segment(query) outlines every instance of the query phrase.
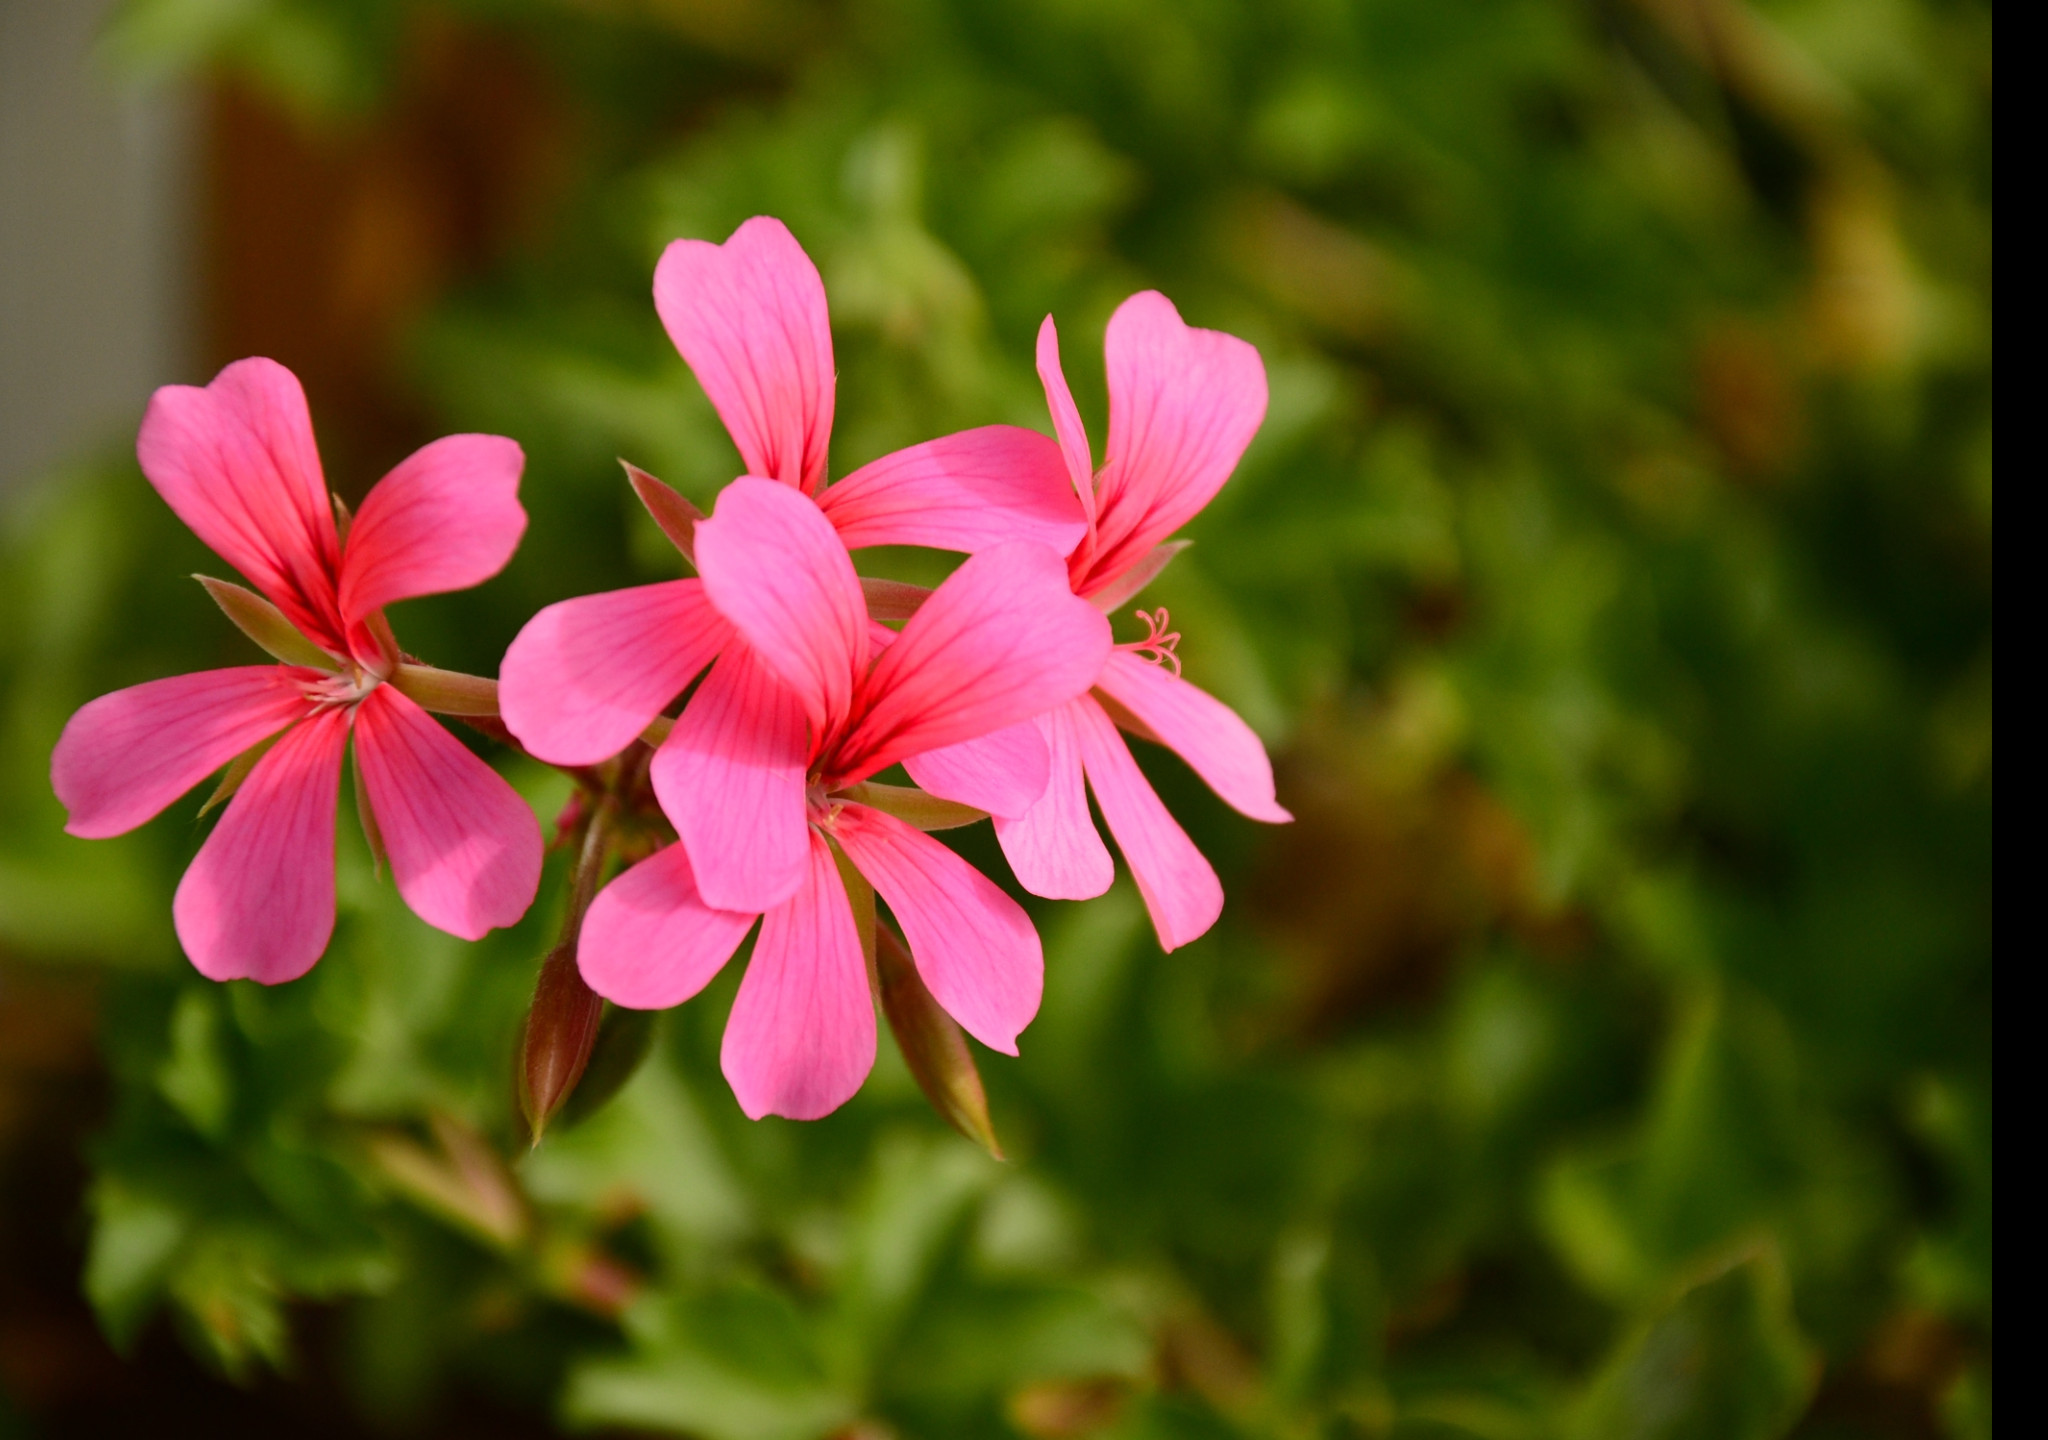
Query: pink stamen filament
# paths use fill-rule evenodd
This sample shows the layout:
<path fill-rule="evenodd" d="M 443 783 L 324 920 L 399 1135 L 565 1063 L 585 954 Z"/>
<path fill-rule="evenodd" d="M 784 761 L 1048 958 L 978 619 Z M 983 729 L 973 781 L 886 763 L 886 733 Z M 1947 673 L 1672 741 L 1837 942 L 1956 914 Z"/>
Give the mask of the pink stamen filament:
<path fill-rule="evenodd" d="M 1146 625 L 1147 635 L 1140 640 L 1120 645 L 1115 648 L 1135 653 L 1156 665 L 1164 665 L 1178 679 L 1181 674 L 1181 663 L 1175 649 L 1182 636 L 1177 631 L 1169 632 L 1166 628 L 1170 621 L 1169 612 L 1164 606 L 1153 612 L 1139 610 L 1132 612 Z"/>

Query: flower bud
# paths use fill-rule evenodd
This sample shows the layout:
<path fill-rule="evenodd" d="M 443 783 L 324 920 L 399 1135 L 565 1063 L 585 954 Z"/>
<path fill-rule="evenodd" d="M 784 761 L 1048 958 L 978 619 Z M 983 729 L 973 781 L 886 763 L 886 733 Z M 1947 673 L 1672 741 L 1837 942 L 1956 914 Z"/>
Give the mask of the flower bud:
<path fill-rule="evenodd" d="M 547 1124 L 569 1098 L 588 1065 L 598 1032 L 604 1003 L 583 980 L 577 966 L 575 941 L 571 939 L 553 947 L 542 966 L 522 1039 L 519 1073 L 519 1099 L 533 1145 L 537 1145 Z"/>
<path fill-rule="evenodd" d="M 876 981 L 882 1008 L 907 1066 L 937 1112 L 961 1134 L 983 1146 L 994 1158 L 1005 1159 L 990 1119 L 984 1088 L 962 1030 L 930 994 L 905 946 L 888 925 L 875 926 Z"/>

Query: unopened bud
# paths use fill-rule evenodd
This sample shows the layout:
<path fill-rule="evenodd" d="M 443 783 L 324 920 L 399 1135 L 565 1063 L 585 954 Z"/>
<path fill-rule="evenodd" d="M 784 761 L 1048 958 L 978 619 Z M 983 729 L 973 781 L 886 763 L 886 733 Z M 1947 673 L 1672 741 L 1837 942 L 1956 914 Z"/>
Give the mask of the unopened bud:
<path fill-rule="evenodd" d="M 554 821 L 555 837 L 550 846 L 551 851 L 581 846 L 589 811 L 589 803 L 585 791 L 579 788 L 572 791 Z"/>
<path fill-rule="evenodd" d="M 704 518 L 695 505 L 674 489 L 642 469 L 622 459 L 620 463 L 637 495 L 659 527 L 688 561 L 694 566 L 694 531 L 696 523 Z"/>
<path fill-rule="evenodd" d="M 273 657 L 284 663 L 337 671 L 341 663 L 302 634 L 278 608 L 265 598 L 239 585 L 205 576 L 194 575 L 227 617 L 247 636 Z"/>
<path fill-rule="evenodd" d="M 614 1005 L 605 1008 L 582 1078 L 564 1102 L 559 1117 L 564 1125 L 578 1123 L 604 1106 L 631 1080 L 652 1050 L 659 1014 L 654 1011 L 632 1009 Z"/>
<path fill-rule="evenodd" d="M 1004 1158 L 990 1119 L 984 1088 L 962 1030 L 930 994 L 905 946 L 888 925 L 875 926 L 876 979 L 883 1010 L 909 1070 L 937 1112 L 962 1135 L 983 1146 L 996 1159 Z"/>
<path fill-rule="evenodd" d="M 550 950 L 542 966 L 522 1039 L 519 1076 L 521 1109 L 528 1123 L 531 1142 L 537 1146 L 547 1124 L 572 1094 L 588 1065 L 602 1016 L 603 1002 L 583 980 L 577 965 L 575 941 L 569 940 Z"/>

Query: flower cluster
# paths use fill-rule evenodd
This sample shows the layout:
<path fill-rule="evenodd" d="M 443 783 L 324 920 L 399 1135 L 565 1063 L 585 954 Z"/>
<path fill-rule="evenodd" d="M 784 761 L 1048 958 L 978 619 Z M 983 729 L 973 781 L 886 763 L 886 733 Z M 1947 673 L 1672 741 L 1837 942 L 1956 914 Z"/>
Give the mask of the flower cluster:
<path fill-rule="evenodd" d="M 152 400 L 137 447 L 145 475 L 183 520 L 256 588 L 204 581 L 229 616 L 281 663 L 158 680 L 94 700 L 71 719 L 53 755 L 52 780 L 77 836 L 111 836 L 142 824 L 216 769 L 226 810 L 178 887 L 174 919 L 184 949 L 204 975 L 279 983 L 307 972 L 334 925 L 333 829 L 343 756 L 353 736 L 358 807 L 373 850 L 423 920 L 467 939 L 520 919 L 536 895 L 544 846 L 535 816 L 503 780 L 425 712 L 453 714 L 575 776 L 582 788 L 563 824 L 578 840 L 568 922 L 528 1028 L 565 1025 L 549 1008 L 585 996 L 560 1073 L 574 1084 L 601 1004 L 663 1009 L 698 994 L 760 924 L 724 1036 L 723 1069 L 746 1114 L 822 1117 L 858 1090 L 875 1058 L 877 997 L 932 1098 L 947 1110 L 946 1054 L 971 1068 L 954 1027 L 1010 1055 L 1040 1004 L 1043 962 L 1035 927 L 1011 896 L 926 832 L 989 819 L 1023 888 L 1048 899 L 1101 895 L 1114 871 L 1085 799 L 1091 790 L 1168 950 L 1204 934 L 1223 905 L 1216 875 L 1146 782 L 1120 731 L 1171 747 L 1227 802 L 1252 819 L 1283 821 L 1264 747 L 1236 714 L 1182 678 L 1166 613 L 1144 614 L 1145 639 L 1114 645 L 1107 614 L 1138 595 L 1181 548 L 1172 538 L 1220 489 L 1262 420 L 1267 396 L 1261 359 L 1243 340 L 1186 326 L 1169 300 L 1147 291 L 1119 307 L 1105 336 L 1111 419 L 1104 465 L 1097 471 L 1046 318 L 1036 352 L 1055 434 L 991 425 L 908 447 L 827 483 L 835 376 L 825 292 L 814 265 L 779 221 L 756 217 L 723 244 L 677 240 L 655 270 L 656 311 L 730 432 L 744 468 L 706 514 L 631 466 L 630 481 L 696 574 L 548 606 L 523 627 L 493 682 L 432 669 L 402 652 L 382 612 L 391 601 L 478 585 L 506 565 L 523 531 L 519 446 L 498 436 L 451 436 L 421 449 L 376 485 L 353 518 L 326 490 L 303 395 L 290 373 L 267 359 L 232 364 L 206 388 L 166 387 Z M 850 552 L 877 545 L 934 547 L 968 557 L 934 590 L 860 577 Z M 899 764 L 913 785 L 876 779 Z"/>

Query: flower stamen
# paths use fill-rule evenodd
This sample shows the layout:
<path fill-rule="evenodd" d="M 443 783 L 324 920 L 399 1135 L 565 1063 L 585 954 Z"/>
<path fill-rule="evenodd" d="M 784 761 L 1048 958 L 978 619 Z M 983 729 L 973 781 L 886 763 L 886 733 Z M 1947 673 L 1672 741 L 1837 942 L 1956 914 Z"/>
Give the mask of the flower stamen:
<path fill-rule="evenodd" d="M 348 672 L 324 677 L 302 685 L 302 692 L 307 700 L 320 710 L 357 705 L 384 681 L 374 674 L 352 665 Z"/>
<path fill-rule="evenodd" d="M 1169 632 L 1166 628 L 1170 622 L 1169 611 L 1163 606 L 1152 612 L 1140 610 L 1132 612 L 1146 625 L 1147 635 L 1140 640 L 1120 645 L 1115 648 L 1134 653 L 1154 664 L 1167 667 L 1177 679 L 1181 674 L 1181 664 L 1175 648 L 1182 636 L 1176 631 Z"/>

